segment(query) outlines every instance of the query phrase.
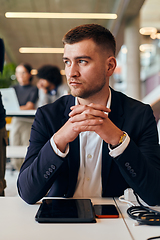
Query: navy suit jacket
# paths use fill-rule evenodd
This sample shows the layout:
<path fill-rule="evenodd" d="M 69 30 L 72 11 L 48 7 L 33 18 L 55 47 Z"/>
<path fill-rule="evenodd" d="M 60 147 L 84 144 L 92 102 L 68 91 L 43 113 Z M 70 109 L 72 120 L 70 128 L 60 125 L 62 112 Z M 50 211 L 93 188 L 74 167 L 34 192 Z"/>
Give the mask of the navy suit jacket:
<path fill-rule="evenodd" d="M 132 99 L 121 93 L 111 89 L 111 111 L 108 116 L 114 124 L 123 131 L 127 132 L 130 137 L 130 142 L 128 146 L 120 156 L 113 158 L 109 155 L 108 144 L 103 141 L 102 160 L 102 197 L 117 197 L 123 194 L 125 189 L 129 187 L 133 188 L 142 199 L 151 205 L 160 204 L 160 148 L 158 144 L 158 136 L 156 122 L 151 107 L 140 102 Z M 62 97 L 55 102 L 42 107 L 38 109 L 35 118 L 31 131 L 30 142 L 25 160 L 21 168 L 17 183 L 20 196 L 28 203 L 33 204 L 47 194 L 50 196 L 58 196 L 71 197 L 74 195 L 77 179 L 80 162 L 79 145 L 79 137 L 69 144 L 69 153 L 65 158 L 59 157 L 53 150 L 50 143 L 50 139 L 57 130 L 60 129 L 69 118 L 70 107 L 75 104 L 75 99 L 72 95 L 68 95 Z"/>

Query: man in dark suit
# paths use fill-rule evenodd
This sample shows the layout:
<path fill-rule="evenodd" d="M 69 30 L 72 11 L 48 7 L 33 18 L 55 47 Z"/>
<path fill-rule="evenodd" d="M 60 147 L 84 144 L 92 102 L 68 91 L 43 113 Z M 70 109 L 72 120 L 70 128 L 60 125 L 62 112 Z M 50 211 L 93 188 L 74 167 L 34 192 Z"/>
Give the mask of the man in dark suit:
<path fill-rule="evenodd" d="M 115 40 L 112 34 L 108 30 L 101 26 L 96 24 L 87 24 L 72 29 L 63 37 L 64 49 L 64 54 L 63 58 L 65 65 L 65 70 L 68 84 L 71 90 L 72 95 L 64 96 L 52 104 L 47 105 L 38 109 L 35 118 L 31 131 L 30 142 L 25 161 L 21 168 L 18 180 L 18 188 L 20 196 L 28 203 L 33 204 L 47 194 L 48 196 L 79 197 L 110 197 L 122 195 L 125 189 L 129 187 L 133 188 L 141 198 L 149 204 L 160 204 L 160 149 L 158 143 L 158 137 L 156 123 L 151 109 L 149 105 L 145 105 L 120 93 L 115 91 L 109 87 L 109 78 L 113 73 L 116 66 L 115 51 Z"/>

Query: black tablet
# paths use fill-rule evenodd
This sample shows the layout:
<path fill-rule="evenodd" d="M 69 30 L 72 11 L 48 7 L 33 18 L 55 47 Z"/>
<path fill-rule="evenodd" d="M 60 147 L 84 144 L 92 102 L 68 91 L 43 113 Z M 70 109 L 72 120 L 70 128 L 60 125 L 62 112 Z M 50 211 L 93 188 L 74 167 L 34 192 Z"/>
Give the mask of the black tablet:
<path fill-rule="evenodd" d="M 96 223 L 95 216 L 93 209 L 93 206 L 90 199 L 44 199 L 41 204 L 39 208 L 35 217 L 35 220 L 40 223 Z"/>

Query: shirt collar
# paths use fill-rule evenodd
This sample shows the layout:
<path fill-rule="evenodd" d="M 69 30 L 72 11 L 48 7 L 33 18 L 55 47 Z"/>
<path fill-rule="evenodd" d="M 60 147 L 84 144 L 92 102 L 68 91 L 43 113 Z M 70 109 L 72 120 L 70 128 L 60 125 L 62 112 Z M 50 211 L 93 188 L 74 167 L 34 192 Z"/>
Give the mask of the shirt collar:
<path fill-rule="evenodd" d="M 110 109 L 111 103 L 111 91 L 109 87 L 109 95 L 106 107 Z"/>

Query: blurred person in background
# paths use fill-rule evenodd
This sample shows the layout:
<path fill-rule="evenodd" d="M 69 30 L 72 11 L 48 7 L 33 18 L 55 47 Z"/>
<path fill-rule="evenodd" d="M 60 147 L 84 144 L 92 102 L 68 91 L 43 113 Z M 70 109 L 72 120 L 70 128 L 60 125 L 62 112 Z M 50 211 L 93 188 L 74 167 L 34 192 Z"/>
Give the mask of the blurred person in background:
<path fill-rule="evenodd" d="M 53 65 L 45 65 L 38 69 L 37 77 L 39 78 L 37 85 L 37 86 L 39 90 L 39 97 L 36 106 L 39 107 L 46 104 L 54 102 L 57 99 L 63 95 L 67 94 L 69 93 L 69 89 L 68 85 L 63 83 L 62 78 L 62 76 L 58 67 Z"/>
<path fill-rule="evenodd" d="M 2 101 L 2 96 L 0 92 L 0 196 L 4 196 L 4 190 L 6 187 L 5 173 L 6 165 L 6 146 L 8 142 L 7 133 L 5 126 L 6 125 L 5 116 L 6 118 L 5 111 Z M 4 52 L 5 52 L 3 40 L 1 38 L 0 41 L 0 70 L 1 74 L 3 70 L 4 58 Z"/>
<path fill-rule="evenodd" d="M 35 109 L 35 104 L 38 98 L 38 89 L 37 87 L 32 85 L 32 77 L 31 73 L 32 67 L 28 64 L 20 64 L 16 67 L 16 71 L 15 73 L 18 83 L 17 85 L 12 86 L 15 90 L 21 110 L 28 110 Z M 33 122 L 33 118 L 19 117 L 13 117 L 12 120 L 12 126 L 9 138 L 11 147 L 12 146 L 28 146 L 31 128 Z M 24 159 L 11 159 L 11 162 L 14 169 L 19 170 Z"/>

